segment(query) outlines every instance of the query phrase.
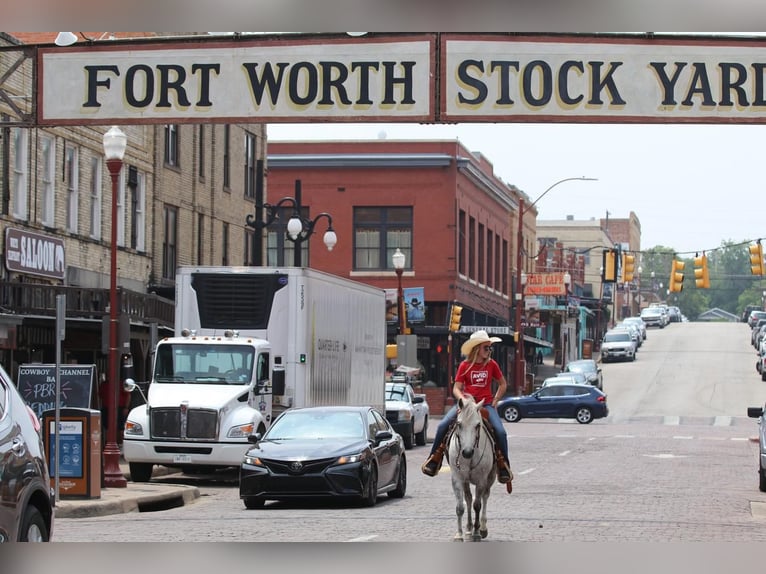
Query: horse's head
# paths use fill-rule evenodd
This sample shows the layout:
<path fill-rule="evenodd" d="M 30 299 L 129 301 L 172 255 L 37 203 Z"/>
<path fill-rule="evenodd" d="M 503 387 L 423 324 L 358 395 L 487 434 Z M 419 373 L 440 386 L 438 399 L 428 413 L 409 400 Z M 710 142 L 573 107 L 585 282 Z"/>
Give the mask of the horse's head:
<path fill-rule="evenodd" d="M 456 419 L 455 432 L 460 448 L 461 456 L 468 459 L 472 457 L 478 444 L 483 424 L 481 412 L 481 408 L 484 403 L 483 399 L 477 403 L 470 396 L 459 399 L 458 403 L 459 411 Z"/>

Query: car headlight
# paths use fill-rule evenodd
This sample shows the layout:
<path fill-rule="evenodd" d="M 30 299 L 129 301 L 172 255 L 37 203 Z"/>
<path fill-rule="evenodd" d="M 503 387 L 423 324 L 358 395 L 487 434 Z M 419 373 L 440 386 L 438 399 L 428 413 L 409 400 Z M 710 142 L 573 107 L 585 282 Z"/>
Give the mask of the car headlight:
<path fill-rule="evenodd" d="M 144 434 L 143 429 L 141 424 L 133 421 L 126 421 L 123 434 L 126 435 L 130 435 L 139 436 Z"/>
<path fill-rule="evenodd" d="M 400 410 L 398 413 L 398 421 L 401 422 L 407 422 L 411 420 L 413 416 L 413 414 L 411 410 Z"/>
<path fill-rule="evenodd" d="M 243 460 L 244 464 L 254 466 L 264 466 L 264 465 L 259 457 L 247 454 L 246 453 Z"/>
<path fill-rule="evenodd" d="M 249 423 L 235 426 L 230 429 L 227 434 L 227 438 L 246 438 L 253 433 L 254 426 L 252 422 Z"/>
<path fill-rule="evenodd" d="M 353 455 L 346 455 L 338 457 L 336 461 L 337 464 L 340 465 L 362 462 L 368 458 L 368 452 L 364 451 Z"/>

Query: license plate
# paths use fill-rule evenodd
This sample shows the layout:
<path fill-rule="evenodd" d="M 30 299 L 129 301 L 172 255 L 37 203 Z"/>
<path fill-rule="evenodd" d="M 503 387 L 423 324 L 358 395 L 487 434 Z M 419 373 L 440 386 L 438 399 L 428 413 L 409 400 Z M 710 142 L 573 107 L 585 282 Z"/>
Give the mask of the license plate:
<path fill-rule="evenodd" d="M 192 459 L 191 455 L 187 454 L 177 454 L 179 455 L 174 455 L 173 460 L 174 463 L 191 463 Z"/>

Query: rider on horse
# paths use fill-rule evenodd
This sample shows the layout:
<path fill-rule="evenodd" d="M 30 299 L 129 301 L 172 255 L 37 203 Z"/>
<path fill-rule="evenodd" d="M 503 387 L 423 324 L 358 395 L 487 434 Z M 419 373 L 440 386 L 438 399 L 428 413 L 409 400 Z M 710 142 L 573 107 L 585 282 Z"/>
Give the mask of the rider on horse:
<path fill-rule="evenodd" d="M 484 399 L 484 407 L 487 411 L 490 424 L 495 436 L 498 482 L 509 483 L 513 478 L 508 461 L 508 452 L 507 437 L 502 420 L 496 410 L 497 403 L 505 394 L 507 383 L 496 361 L 491 358 L 492 343 L 502 341 L 496 337 L 489 337 L 486 331 L 480 330 L 473 333 L 469 339 L 461 346 L 461 353 L 467 358 L 459 365 L 453 387 L 453 395 L 458 401 L 466 394 L 471 395 L 478 402 Z M 446 440 L 449 429 L 457 417 L 457 403 L 445 415 L 437 428 L 430 455 L 422 467 L 422 472 L 429 476 L 435 476 L 440 469 L 446 446 Z M 492 389 L 492 381 L 497 381 L 498 387 L 493 396 Z"/>

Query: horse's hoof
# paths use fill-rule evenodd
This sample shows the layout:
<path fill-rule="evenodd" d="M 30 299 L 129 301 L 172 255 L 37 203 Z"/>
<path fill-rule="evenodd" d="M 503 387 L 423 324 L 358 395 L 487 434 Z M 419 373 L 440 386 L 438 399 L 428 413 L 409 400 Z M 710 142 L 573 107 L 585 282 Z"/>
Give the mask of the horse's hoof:
<path fill-rule="evenodd" d="M 477 542 L 481 541 L 484 536 L 475 533 L 475 534 L 472 535 L 472 541 Z"/>
<path fill-rule="evenodd" d="M 459 542 L 463 542 L 463 535 L 459 533 L 458 533 L 453 537 L 453 541 Z"/>
<path fill-rule="evenodd" d="M 488 530 L 486 529 L 482 529 L 484 530 L 480 530 L 480 534 L 482 539 L 487 538 L 488 534 Z"/>

